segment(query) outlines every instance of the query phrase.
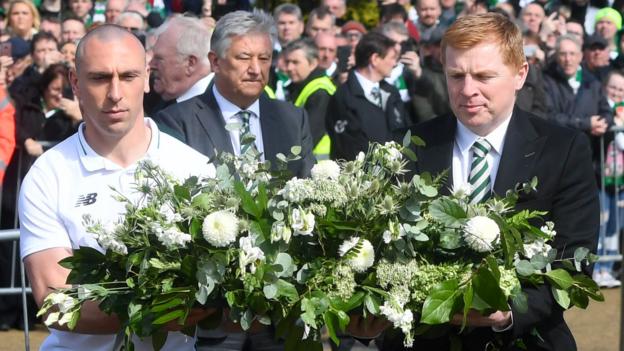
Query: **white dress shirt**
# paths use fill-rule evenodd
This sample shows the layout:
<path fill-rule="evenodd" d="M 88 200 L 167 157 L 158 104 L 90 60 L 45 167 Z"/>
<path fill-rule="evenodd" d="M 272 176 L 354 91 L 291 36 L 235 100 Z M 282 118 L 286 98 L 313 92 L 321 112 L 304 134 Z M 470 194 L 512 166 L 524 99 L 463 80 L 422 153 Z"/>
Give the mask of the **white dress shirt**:
<path fill-rule="evenodd" d="M 469 185 L 468 179 L 473 156 L 471 148 L 475 141 L 481 137 L 470 130 L 457 119 L 457 129 L 453 151 L 452 170 L 453 189 L 463 188 Z M 503 150 L 505 137 L 511 116 L 511 115 L 493 131 L 483 138 L 489 142 L 492 147 L 486 156 L 489 172 L 490 170 L 490 180 L 491 188 L 494 188 L 498 168 Z"/>
<path fill-rule="evenodd" d="M 225 124 L 241 123 L 240 119 L 238 118 L 237 113 L 243 110 L 228 100 L 219 93 L 216 85 L 213 85 L 212 90 L 225 122 Z M 259 100 L 257 100 L 244 110 L 252 112 L 249 122 L 250 124 L 250 132 L 256 137 L 255 142 L 256 147 L 259 152 L 262 153 L 262 158 L 264 161 L 264 151 L 262 133 L 260 122 Z M 235 155 L 240 155 L 240 151 L 241 147 L 240 142 L 240 130 L 230 130 L 229 133 Z"/>
<path fill-rule="evenodd" d="M 379 82 L 374 82 L 370 80 L 354 70 L 355 75 L 358 82 L 362 88 L 367 99 L 368 100 L 375 105 L 378 105 L 378 101 L 376 97 L 371 94 L 371 91 L 376 87 L 382 94 L 382 90 L 380 88 Z"/>
<path fill-rule="evenodd" d="M 196 96 L 204 93 L 207 89 L 214 76 L 213 71 L 211 73 L 197 81 L 192 87 L 176 99 L 176 102 L 179 103 L 190 99 Z"/>

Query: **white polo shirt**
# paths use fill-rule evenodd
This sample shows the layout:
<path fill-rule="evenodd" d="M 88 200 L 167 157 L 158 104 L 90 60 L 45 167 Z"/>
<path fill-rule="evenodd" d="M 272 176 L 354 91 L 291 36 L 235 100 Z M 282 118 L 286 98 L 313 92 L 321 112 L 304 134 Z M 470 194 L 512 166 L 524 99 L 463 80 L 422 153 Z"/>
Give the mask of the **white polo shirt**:
<path fill-rule="evenodd" d="M 102 249 L 92 235 L 87 233 L 83 225 L 83 215 L 89 214 L 92 218 L 103 222 L 114 221 L 125 214 L 124 204 L 113 199 L 111 187 L 132 199 L 135 192 L 132 184 L 137 163 L 124 168 L 97 154 L 86 142 L 81 124 L 78 132 L 39 157 L 25 177 L 20 193 L 19 204 L 20 226 L 20 247 L 22 259 L 32 253 L 56 247 L 75 248 L 86 246 Z M 174 138 L 160 131 L 151 119 L 145 117 L 145 123 L 151 130 L 151 142 L 143 159 L 149 159 L 177 178 L 183 180 L 191 175 L 214 177 L 215 170 L 206 157 Z M 41 350 L 72 350 L 109 351 L 113 349 L 115 335 L 87 335 L 50 329 L 50 336 L 42 343 Z M 179 333 L 169 333 L 164 350 L 194 350 L 195 339 Z M 135 340 L 135 350 L 152 350 L 151 337 L 141 341 Z"/>

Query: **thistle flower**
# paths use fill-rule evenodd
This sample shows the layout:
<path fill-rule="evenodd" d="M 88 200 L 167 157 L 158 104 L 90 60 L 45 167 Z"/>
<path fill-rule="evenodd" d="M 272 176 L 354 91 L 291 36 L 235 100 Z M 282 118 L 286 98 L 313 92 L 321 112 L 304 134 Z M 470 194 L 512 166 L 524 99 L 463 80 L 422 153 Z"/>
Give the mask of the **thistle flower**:
<path fill-rule="evenodd" d="M 339 254 L 342 258 L 348 253 L 346 262 L 355 272 L 362 273 L 364 272 L 374 264 L 375 253 L 372 245 L 368 240 L 355 237 L 346 240 L 339 246 Z M 355 248 L 358 250 L 352 252 L 350 251 Z"/>
<path fill-rule="evenodd" d="M 225 210 L 214 212 L 205 217 L 202 228 L 202 234 L 206 241 L 216 247 L 226 247 L 235 241 L 239 230 L 239 220 L 232 212 Z"/>
<path fill-rule="evenodd" d="M 463 235 L 464 238 L 469 247 L 478 252 L 484 252 L 491 251 L 493 247 L 498 241 L 500 234 L 500 230 L 496 222 L 489 218 L 484 216 L 475 216 L 468 221 L 465 225 Z"/>
<path fill-rule="evenodd" d="M 311 175 L 313 180 L 326 179 L 331 179 L 336 180 L 340 175 L 340 166 L 335 162 L 331 160 L 322 160 L 313 166 L 311 170 Z"/>

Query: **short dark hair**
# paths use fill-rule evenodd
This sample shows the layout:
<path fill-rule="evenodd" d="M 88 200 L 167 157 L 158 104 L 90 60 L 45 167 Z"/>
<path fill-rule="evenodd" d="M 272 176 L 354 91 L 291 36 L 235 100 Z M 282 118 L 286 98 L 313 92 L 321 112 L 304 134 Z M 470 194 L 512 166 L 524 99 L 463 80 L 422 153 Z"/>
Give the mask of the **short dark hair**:
<path fill-rule="evenodd" d="M 48 32 L 44 31 L 41 31 L 36 34 L 32 38 L 30 51 L 32 55 L 33 54 L 35 50 L 36 45 L 40 42 L 45 41 L 53 41 L 58 49 L 59 45 L 58 41 L 54 35 Z"/>
<path fill-rule="evenodd" d="M 355 68 L 365 68 L 370 62 L 370 58 L 373 54 L 377 54 L 382 57 L 386 56 L 390 50 L 396 47 L 396 44 L 393 40 L 378 32 L 372 31 L 364 35 L 360 40 L 355 49 Z"/>
<path fill-rule="evenodd" d="M 318 49 L 314 42 L 312 38 L 301 38 L 296 40 L 289 43 L 283 50 L 282 54 L 287 55 L 296 50 L 302 50 L 308 62 L 310 62 L 315 59 L 319 59 Z"/>
<path fill-rule="evenodd" d="M 69 77 L 68 79 L 69 70 L 67 66 L 63 63 L 57 63 L 49 66 L 42 74 L 37 85 L 40 94 L 43 96 L 43 94 L 47 88 L 53 81 L 59 77 L 61 77 L 63 81 L 63 85 L 65 86 L 69 84 Z"/>
<path fill-rule="evenodd" d="M 391 4 L 383 5 L 380 9 L 380 13 L 381 23 L 385 23 L 390 19 L 398 15 L 400 15 L 404 23 L 408 18 L 408 14 L 405 8 L 401 5 L 397 3 L 393 3 Z"/>

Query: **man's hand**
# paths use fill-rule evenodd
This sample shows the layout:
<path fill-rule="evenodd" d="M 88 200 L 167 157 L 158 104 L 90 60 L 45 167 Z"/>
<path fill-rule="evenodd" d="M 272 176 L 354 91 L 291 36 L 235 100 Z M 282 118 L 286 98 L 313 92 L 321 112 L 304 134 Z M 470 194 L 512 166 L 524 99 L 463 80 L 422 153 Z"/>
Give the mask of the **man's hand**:
<path fill-rule="evenodd" d="M 606 121 L 603 117 L 596 115 L 590 117 L 590 133 L 595 136 L 600 136 L 602 135 L 607 131 L 608 125 Z"/>
<path fill-rule="evenodd" d="M 31 138 L 29 138 L 25 140 L 24 145 L 26 151 L 30 156 L 37 157 L 41 155 L 44 152 L 43 147 L 40 143 Z"/>
<path fill-rule="evenodd" d="M 378 337 L 384 330 L 392 325 L 384 318 L 376 317 L 372 315 L 368 315 L 365 319 L 362 315 L 350 315 L 350 321 L 345 331 L 350 335 L 357 338 L 370 339 Z"/>
<path fill-rule="evenodd" d="M 400 57 L 399 62 L 403 63 L 408 70 L 413 74 L 415 78 L 419 78 L 422 74 L 422 69 L 420 63 L 420 59 L 417 53 L 413 51 L 407 51 Z"/>
<path fill-rule="evenodd" d="M 492 327 L 501 330 L 507 328 L 512 322 L 512 315 L 511 311 L 497 311 L 489 315 L 485 316 L 481 315 L 482 314 L 475 310 L 470 310 L 467 315 L 466 324 L 467 326 L 478 327 Z M 451 320 L 451 324 L 458 325 L 462 325 L 464 316 L 461 314 L 455 314 Z"/>
<path fill-rule="evenodd" d="M 211 308 L 193 308 L 189 313 L 183 326 L 178 324 L 177 320 L 171 321 L 164 325 L 162 329 L 169 332 L 174 332 L 179 331 L 185 328 L 185 327 L 194 326 L 198 323 L 204 319 L 217 312 L 219 309 Z"/>

